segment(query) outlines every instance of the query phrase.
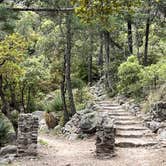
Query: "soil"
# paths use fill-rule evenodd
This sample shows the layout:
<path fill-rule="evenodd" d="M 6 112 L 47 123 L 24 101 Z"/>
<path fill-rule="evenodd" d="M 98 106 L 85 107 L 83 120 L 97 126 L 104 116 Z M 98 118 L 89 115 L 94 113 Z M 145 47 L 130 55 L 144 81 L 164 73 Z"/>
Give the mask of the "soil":
<path fill-rule="evenodd" d="M 57 137 L 49 135 L 40 135 L 39 139 L 43 141 L 43 145 L 39 145 L 39 150 L 38 148 L 39 155 L 35 158 L 20 158 L 16 160 L 12 166 L 166 166 L 166 148 L 164 147 L 147 147 L 149 148 L 144 147 L 140 148 L 116 148 L 116 157 L 110 158 L 112 159 L 103 160 L 97 159 L 95 156 L 95 139 L 94 137 L 89 139 L 84 140 L 80 140 L 70 141 L 62 137 Z"/>

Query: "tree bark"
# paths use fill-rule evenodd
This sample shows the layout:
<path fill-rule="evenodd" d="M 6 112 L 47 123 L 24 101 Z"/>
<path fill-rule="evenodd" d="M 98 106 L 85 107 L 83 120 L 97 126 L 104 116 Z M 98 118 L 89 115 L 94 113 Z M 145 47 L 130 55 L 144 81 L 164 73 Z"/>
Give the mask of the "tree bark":
<path fill-rule="evenodd" d="M 128 34 L 128 46 L 130 54 L 130 55 L 133 54 L 133 45 L 132 32 L 132 23 L 131 16 L 129 15 L 127 20 Z"/>
<path fill-rule="evenodd" d="M 68 93 L 69 101 L 70 108 L 70 112 L 72 116 L 76 113 L 76 110 L 74 100 L 72 89 L 71 80 L 71 75 L 70 77 L 71 71 L 71 54 L 72 42 L 71 44 L 72 40 L 71 25 L 71 15 L 68 13 L 66 16 L 66 27 L 67 31 L 66 36 L 66 84 Z"/>
<path fill-rule="evenodd" d="M 100 49 L 98 59 L 98 64 L 101 68 L 102 70 L 103 66 L 103 49 L 104 45 L 103 36 L 103 32 L 100 32 Z"/>
<path fill-rule="evenodd" d="M 90 37 L 90 41 L 91 49 L 88 59 L 88 82 L 91 87 L 92 84 L 92 61 L 93 47 L 93 36 L 91 31 Z"/>
<path fill-rule="evenodd" d="M 69 115 L 67 110 L 66 99 L 66 94 L 65 96 L 66 92 L 66 89 L 65 84 L 66 86 L 65 79 L 66 81 L 65 77 L 66 65 L 66 54 L 64 54 L 63 70 L 62 73 L 63 71 L 62 75 L 61 90 L 61 97 L 63 105 L 63 110 L 64 124 L 62 125 L 65 125 L 69 120 Z"/>
<path fill-rule="evenodd" d="M 149 15 L 146 22 L 146 26 L 145 37 L 145 43 L 144 56 L 144 66 L 146 66 L 148 62 L 147 63 L 148 55 L 148 48 L 149 40 L 150 26 L 150 17 Z"/>
<path fill-rule="evenodd" d="M 26 113 L 28 113 L 30 110 L 30 104 L 31 100 L 30 102 L 31 98 L 31 88 L 29 86 L 28 88 L 27 101 Z"/>

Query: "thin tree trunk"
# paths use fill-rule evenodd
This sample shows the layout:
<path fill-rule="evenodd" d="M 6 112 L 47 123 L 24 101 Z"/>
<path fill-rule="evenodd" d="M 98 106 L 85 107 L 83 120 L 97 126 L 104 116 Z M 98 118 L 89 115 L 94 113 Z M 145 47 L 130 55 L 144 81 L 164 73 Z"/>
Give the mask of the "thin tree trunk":
<path fill-rule="evenodd" d="M 127 20 L 128 34 L 128 46 L 130 54 L 130 55 L 133 54 L 133 45 L 132 32 L 132 23 L 131 16 L 129 15 Z"/>
<path fill-rule="evenodd" d="M 100 32 L 100 49 L 98 59 L 98 64 L 101 68 L 102 70 L 103 66 L 103 48 L 104 44 L 103 39 L 103 32 Z"/>
<path fill-rule="evenodd" d="M 110 88 L 112 92 L 113 90 L 114 92 L 111 81 L 111 76 L 109 68 L 110 64 L 110 33 L 107 31 L 104 32 L 105 41 L 105 45 L 106 55 L 105 59 L 106 65 L 105 75 L 106 81 L 106 86 L 109 90 Z"/>
<path fill-rule="evenodd" d="M 93 47 L 93 36 L 91 31 L 90 38 L 91 49 L 88 59 L 88 82 L 91 87 L 92 84 L 92 61 Z"/>
<path fill-rule="evenodd" d="M 68 13 L 66 16 L 66 27 L 67 31 L 66 38 L 66 83 L 68 94 L 70 106 L 70 111 L 71 115 L 73 115 L 77 112 L 76 111 L 74 100 L 72 89 L 71 80 L 70 73 L 71 75 L 71 51 L 72 45 L 71 47 L 72 43 L 71 44 L 72 40 L 71 25 L 71 15 Z"/>
<path fill-rule="evenodd" d="M 145 37 L 145 41 L 144 54 L 144 58 L 143 62 L 144 66 L 146 66 L 148 62 L 147 63 L 148 59 L 148 50 L 149 40 L 150 26 L 151 20 L 150 16 L 151 6 L 151 0 L 148 0 L 147 5 L 147 17 L 146 24 Z"/>
<path fill-rule="evenodd" d="M 26 110 L 25 108 L 24 95 L 25 86 L 23 82 L 23 87 L 21 89 L 21 102 L 23 110 L 24 114 Z"/>
<path fill-rule="evenodd" d="M 26 112 L 27 114 L 30 110 L 30 104 L 31 100 L 30 102 L 31 98 L 31 89 L 32 88 L 28 87 L 28 92 L 27 103 Z"/>
<path fill-rule="evenodd" d="M 148 54 L 148 48 L 149 40 L 150 26 L 150 16 L 148 16 L 146 24 L 146 28 L 145 37 L 145 43 L 144 56 L 144 66 L 148 65 L 147 64 Z"/>
<path fill-rule="evenodd" d="M 61 85 L 61 97 L 63 105 L 63 110 L 64 124 L 62 125 L 65 125 L 69 120 L 69 115 L 67 110 L 66 99 L 66 95 L 65 97 L 66 92 L 65 83 L 65 78 L 66 64 L 66 56 L 64 53 L 64 57 L 63 70 L 63 75 Z"/>

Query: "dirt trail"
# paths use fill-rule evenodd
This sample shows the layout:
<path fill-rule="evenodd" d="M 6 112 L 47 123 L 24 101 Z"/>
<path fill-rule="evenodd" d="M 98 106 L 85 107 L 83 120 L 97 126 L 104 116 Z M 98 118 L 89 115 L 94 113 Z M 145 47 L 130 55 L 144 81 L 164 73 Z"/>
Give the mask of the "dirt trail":
<path fill-rule="evenodd" d="M 144 133 L 147 129 L 144 129 L 143 126 L 139 126 L 135 123 L 140 122 L 131 115 L 124 111 L 121 106 L 111 106 L 108 102 L 104 103 L 102 101 L 101 106 L 103 112 L 110 113 L 111 111 L 111 116 L 115 117 L 116 121 L 117 132 L 117 136 L 116 140 L 119 141 L 116 145 L 123 148 L 116 147 L 116 152 L 117 156 L 111 159 L 107 160 L 100 160 L 95 157 L 95 139 L 94 137 L 90 139 L 82 140 L 70 141 L 63 138 L 58 138 L 54 136 L 48 135 L 40 135 L 39 139 L 43 140 L 43 142 L 47 142 L 48 145 L 40 145 L 38 151 L 39 149 L 39 155 L 36 159 L 32 159 L 28 158 L 18 159 L 13 166 L 166 166 L 166 148 L 162 147 L 158 148 L 158 144 L 155 144 L 155 146 L 146 146 L 149 145 L 149 135 L 145 136 Z M 148 142 L 143 142 L 147 138 Z"/>
<path fill-rule="evenodd" d="M 47 142 L 48 144 L 47 146 L 41 145 L 43 146 L 39 146 L 39 156 L 35 159 L 23 158 L 25 159 L 20 159 L 12 166 L 166 166 L 166 148 L 163 148 L 157 149 L 153 147 L 148 148 L 142 147 L 144 148 L 117 148 L 116 150 L 117 156 L 109 160 L 102 160 L 96 159 L 94 154 L 95 148 L 95 140 L 94 138 L 85 140 L 71 141 L 66 140 L 63 138 L 56 138 L 52 136 L 40 136 L 39 140 L 40 139 Z"/>

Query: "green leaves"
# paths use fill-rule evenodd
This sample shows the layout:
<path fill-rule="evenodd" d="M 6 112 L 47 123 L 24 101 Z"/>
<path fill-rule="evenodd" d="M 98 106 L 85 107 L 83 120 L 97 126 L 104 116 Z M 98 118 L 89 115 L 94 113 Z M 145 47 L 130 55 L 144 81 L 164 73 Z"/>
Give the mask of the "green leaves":
<path fill-rule="evenodd" d="M 0 67 L 0 74 L 4 77 L 10 80 L 14 80 L 15 78 L 17 81 L 17 77 L 21 76 L 24 72 L 24 70 L 20 67 L 20 63 L 24 60 L 26 54 L 26 50 L 28 45 L 24 38 L 18 34 L 14 34 L 7 36 L 4 40 L 0 42 L 0 53 L 1 51 L 0 58 L 0 64 L 2 64 Z"/>
<path fill-rule="evenodd" d="M 165 83 L 166 77 L 166 58 L 162 58 L 157 64 L 153 64 L 149 66 L 145 67 L 139 64 L 136 56 L 130 56 L 127 61 L 127 62 L 122 63 L 118 69 L 118 75 L 120 80 L 119 85 L 119 91 L 123 92 L 126 94 L 134 95 L 133 94 L 140 96 L 139 95 L 138 93 L 142 90 L 140 89 L 147 87 L 152 88 L 156 88 L 156 86 Z"/>

